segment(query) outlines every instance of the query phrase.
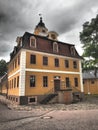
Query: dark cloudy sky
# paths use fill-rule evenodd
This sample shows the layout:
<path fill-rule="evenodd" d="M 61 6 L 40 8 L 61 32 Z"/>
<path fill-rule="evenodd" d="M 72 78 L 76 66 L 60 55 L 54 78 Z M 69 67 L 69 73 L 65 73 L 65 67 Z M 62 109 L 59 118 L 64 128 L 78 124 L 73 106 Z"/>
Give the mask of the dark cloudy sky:
<path fill-rule="evenodd" d="M 49 30 L 49 31 L 53 30 L 57 32 L 59 35 L 59 40 L 62 41 L 77 45 L 76 46 L 76 48 L 81 55 L 82 51 L 79 39 L 79 32 L 81 31 L 83 23 L 92 19 L 90 18 L 95 18 L 98 13 L 98 0 L 0 0 L 0 59 L 2 59 L 2 58 L 8 61 L 9 59 L 9 55 L 13 48 L 16 44 L 16 37 L 18 36 L 22 36 L 26 30 L 27 32 L 33 33 L 35 26 L 38 24 L 39 20 L 39 16 L 38 14 L 42 13 L 43 20 L 46 26 Z"/>

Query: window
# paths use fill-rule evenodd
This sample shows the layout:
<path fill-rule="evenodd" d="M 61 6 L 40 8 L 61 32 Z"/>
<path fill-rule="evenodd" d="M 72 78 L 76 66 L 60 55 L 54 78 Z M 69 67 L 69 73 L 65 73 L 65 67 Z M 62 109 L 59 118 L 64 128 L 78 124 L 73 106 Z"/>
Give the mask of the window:
<path fill-rule="evenodd" d="M 20 54 L 18 57 L 18 65 L 20 65 Z"/>
<path fill-rule="evenodd" d="M 12 80 L 12 89 L 13 87 L 13 78 Z"/>
<path fill-rule="evenodd" d="M 19 76 L 17 76 L 17 87 L 19 87 Z"/>
<path fill-rule="evenodd" d="M 28 102 L 29 104 L 36 103 L 37 99 L 36 97 L 28 97 Z"/>
<path fill-rule="evenodd" d="M 36 55 L 31 55 L 30 58 L 30 63 L 32 64 L 36 64 Z"/>
<path fill-rule="evenodd" d="M 77 66 L 77 62 L 75 61 L 73 61 L 73 68 L 75 68 L 76 70 Z"/>
<path fill-rule="evenodd" d="M 31 76 L 30 77 L 30 87 L 35 87 L 35 76 L 33 75 Z"/>
<path fill-rule="evenodd" d="M 48 87 L 48 77 L 47 76 L 43 76 L 43 87 Z"/>
<path fill-rule="evenodd" d="M 69 61 L 67 60 L 65 60 L 65 67 L 68 68 L 69 68 Z"/>
<path fill-rule="evenodd" d="M 18 98 L 16 98 L 16 102 L 18 102 Z"/>
<path fill-rule="evenodd" d="M 31 102 L 35 102 L 36 101 L 35 98 L 30 98 L 29 100 L 30 104 Z"/>
<path fill-rule="evenodd" d="M 12 85 L 12 81 L 10 79 L 10 84 L 9 88 L 11 89 Z"/>
<path fill-rule="evenodd" d="M 42 32 L 45 33 L 46 32 L 45 29 L 42 29 Z"/>
<path fill-rule="evenodd" d="M 13 61 L 12 65 L 13 71 L 14 69 L 14 63 Z"/>
<path fill-rule="evenodd" d="M 55 58 L 55 67 L 59 67 L 59 59 Z"/>
<path fill-rule="evenodd" d="M 43 65 L 48 65 L 48 57 L 44 56 L 43 59 Z"/>
<path fill-rule="evenodd" d="M 14 62 L 15 68 L 17 67 L 17 60 L 16 58 Z"/>
<path fill-rule="evenodd" d="M 56 39 L 56 35 L 55 34 L 51 34 L 52 39 L 56 40 L 54 39 Z"/>
<path fill-rule="evenodd" d="M 58 45 L 55 41 L 53 44 L 53 50 L 54 52 L 58 52 Z"/>
<path fill-rule="evenodd" d="M 16 78 L 14 78 L 14 89 L 16 86 Z"/>
<path fill-rule="evenodd" d="M 74 78 L 74 81 L 75 87 L 78 87 L 78 78 Z"/>
<path fill-rule="evenodd" d="M 91 80 L 91 84 L 94 84 L 95 83 L 94 80 Z"/>
<path fill-rule="evenodd" d="M 69 77 L 66 77 L 66 87 L 70 87 L 70 84 Z"/>
<path fill-rule="evenodd" d="M 71 55 L 75 55 L 75 50 L 74 46 L 71 46 L 70 51 L 71 49 Z"/>
<path fill-rule="evenodd" d="M 85 80 L 83 80 L 83 84 L 85 84 Z"/>
<path fill-rule="evenodd" d="M 34 48 L 36 48 L 36 40 L 34 36 L 30 38 L 30 46 Z"/>

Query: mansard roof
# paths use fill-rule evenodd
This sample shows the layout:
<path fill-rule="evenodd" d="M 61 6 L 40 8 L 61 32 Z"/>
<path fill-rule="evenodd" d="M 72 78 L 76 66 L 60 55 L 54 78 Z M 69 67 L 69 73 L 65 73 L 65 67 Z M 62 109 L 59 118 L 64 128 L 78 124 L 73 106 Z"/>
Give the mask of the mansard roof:
<path fill-rule="evenodd" d="M 65 43 L 63 42 L 50 39 L 47 37 L 36 35 L 26 32 L 25 33 L 23 36 L 22 43 L 23 41 L 23 47 L 28 49 L 32 50 L 33 48 L 30 48 L 30 43 L 29 45 L 30 41 L 30 37 L 33 36 L 36 38 L 36 43 L 37 45 L 36 46 L 38 47 L 34 48 L 35 49 L 33 50 L 44 52 L 53 54 L 66 56 L 70 57 L 79 58 L 83 58 L 80 56 L 79 55 L 76 50 L 73 44 Z M 53 44 L 55 41 L 58 45 L 58 47 L 59 51 L 56 53 L 53 52 Z M 75 55 L 72 55 L 71 52 L 71 47 L 73 47 L 75 51 Z"/>
<path fill-rule="evenodd" d="M 63 42 L 50 39 L 48 37 L 42 36 L 37 35 L 26 32 L 25 32 L 22 38 L 22 42 L 20 47 L 19 44 L 16 46 L 14 48 L 13 52 L 10 54 L 11 58 L 12 59 L 21 48 L 27 49 L 29 50 L 43 52 L 53 54 L 64 56 L 76 58 L 82 59 L 81 55 L 80 57 L 76 50 L 73 44 L 65 43 Z M 30 39 L 33 35 L 34 36 L 36 40 L 36 48 L 34 48 L 30 47 Z M 58 50 L 59 50 L 58 52 L 54 52 L 53 49 L 53 44 L 55 41 L 58 45 Z M 73 47 L 75 52 L 75 55 L 71 54 L 71 47 Z"/>

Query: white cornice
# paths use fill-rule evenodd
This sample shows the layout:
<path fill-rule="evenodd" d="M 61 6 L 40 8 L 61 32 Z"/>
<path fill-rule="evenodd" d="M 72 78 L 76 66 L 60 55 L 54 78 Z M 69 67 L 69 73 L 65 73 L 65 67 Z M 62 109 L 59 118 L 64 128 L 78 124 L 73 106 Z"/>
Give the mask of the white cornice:
<path fill-rule="evenodd" d="M 25 71 L 35 72 L 39 72 L 44 73 L 45 72 L 50 73 L 54 73 L 67 74 L 80 74 L 80 72 L 68 71 L 64 71 L 52 70 L 39 69 L 34 69 L 26 68 Z"/>
<path fill-rule="evenodd" d="M 14 76 L 21 71 L 19 70 L 21 69 L 18 70 L 9 76 L 8 75 L 8 79 Z"/>
<path fill-rule="evenodd" d="M 47 56 L 51 56 L 59 58 L 69 59 L 76 60 L 80 60 L 82 59 L 71 57 L 60 55 L 52 54 L 44 52 L 37 51 L 33 50 L 23 49 L 24 51 L 36 54 L 47 55 Z"/>

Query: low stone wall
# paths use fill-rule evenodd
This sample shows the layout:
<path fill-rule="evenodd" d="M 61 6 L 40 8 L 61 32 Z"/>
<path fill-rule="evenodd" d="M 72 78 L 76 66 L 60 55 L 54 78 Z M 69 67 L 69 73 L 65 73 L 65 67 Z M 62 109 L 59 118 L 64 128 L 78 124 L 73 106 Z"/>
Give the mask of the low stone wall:
<path fill-rule="evenodd" d="M 58 92 L 58 103 L 61 103 L 68 104 L 72 103 L 73 99 L 72 90 L 70 89 L 66 90 L 62 90 Z"/>

